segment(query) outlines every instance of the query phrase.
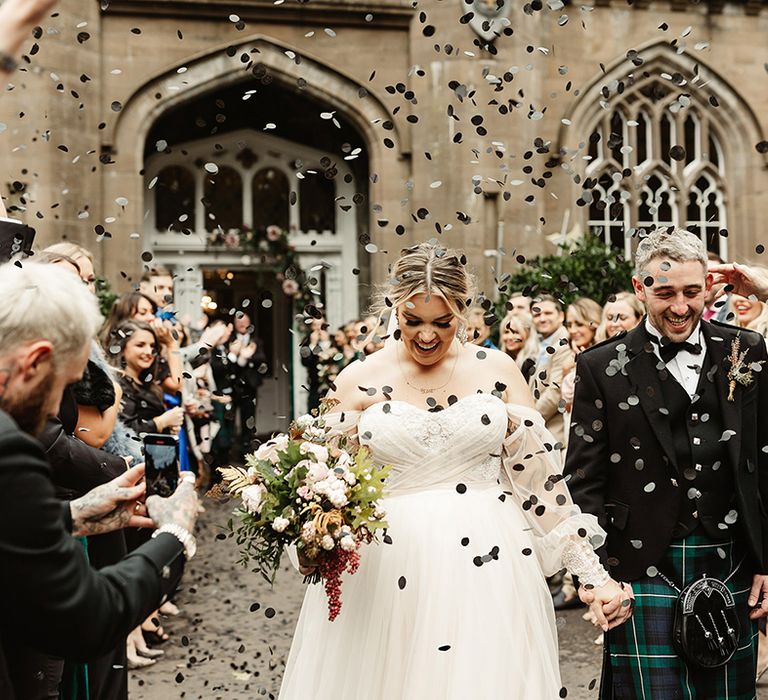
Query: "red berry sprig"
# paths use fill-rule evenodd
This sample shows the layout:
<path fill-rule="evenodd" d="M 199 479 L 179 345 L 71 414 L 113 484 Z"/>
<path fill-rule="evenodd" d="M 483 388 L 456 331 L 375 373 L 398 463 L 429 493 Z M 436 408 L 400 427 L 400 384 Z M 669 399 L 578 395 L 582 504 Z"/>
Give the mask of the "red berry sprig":
<path fill-rule="evenodd" d="M 318 567 L 319 572 L 323 580 L 325 590 L 328 598 L 329 614 L 329 621 L 334 621 L 339 614 L 342 606 L 341 597 L 341 576 L 346 571 L 351 575 L 356 573 L 360 564 L 360 555 L 357 549 L 346 551 L 337 545 L 333 553 L 323 558 Z"/>

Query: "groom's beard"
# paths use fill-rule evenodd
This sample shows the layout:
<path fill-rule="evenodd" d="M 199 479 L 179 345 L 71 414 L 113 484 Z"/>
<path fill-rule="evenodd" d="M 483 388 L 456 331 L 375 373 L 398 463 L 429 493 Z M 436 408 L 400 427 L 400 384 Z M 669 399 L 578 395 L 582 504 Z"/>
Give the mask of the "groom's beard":
<path fill-rule="evenodd" d="M 35 437 L 40 435 L 48 419 L 48 413 L 47 409 L 51 400 L 51 390 L 45 387 L 50 386 L 50 381 L 44 381 L 37 389 L 24 396 L 14 396 L 12 392 L 7 392 L 0 399 L 0 408 L 9 414 L 23 432 Z"/>
<path fill-rule="evenodd" d="M 697 311 L 690 308 L 687 315 L 689 317 L 684 327 L 679 330 L 667 319 L 668 316 L 675 318 L 668 310 L 659 314 L 654 314 L 646 307 L 648 318 L 652 326 L 663 336 L 668 338 L 674 342 L 683 342 L 688 339 L 697 327 L 703 315 L 703 308 Z"/>

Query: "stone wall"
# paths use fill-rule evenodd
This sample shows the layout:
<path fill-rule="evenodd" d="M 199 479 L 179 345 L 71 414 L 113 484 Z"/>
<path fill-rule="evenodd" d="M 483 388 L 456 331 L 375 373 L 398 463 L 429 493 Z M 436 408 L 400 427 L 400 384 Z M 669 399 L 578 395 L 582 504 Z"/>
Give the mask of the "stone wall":
<path fill-rule="evenodd" d="M 724 5 L 720 11 L 708 11 L 706 4 L 644 3 L 640 8 L 613 1 L 590 7 L 572 5 L 525 14 L 521 3 L 510 9 L 511 36 L 497 39 L 495 56 L 478 48 L 474 30 L 458 21 L 463 11 L 458 0 L 420 2 L 415 9 L 405 2 L 234 3 L 163 0 L 112 3 L 104 13 L 93 0 L 70 0 L 46 25 L 31 64 L 13 77 L 13 87 L 0 101 L 1 142 L 6 182 L 20 181 L 27 186 L 25 219 L 37 228 L 41 244 L 67 236 L 97 250 L 106 275 L 124 286 L 141 271 L 144 242 L 145 184 L 141 172 L 146 134 L 160 113 L 192 96 L 247 77 L 240 56 L 255 46 L 273 78 L 292 86 L 304 76 L 308 92 L 350 118 L 366 143 L 371 173 L 366 234 L 374 244 L 371 263 L 374 281 L 384 278 L 387 264 L 402 246 L 434 236 L 465 249 L 478 272 L 481 289 L 493 291 L 492 257 L 499 235 L 507 255 L 502 258 L 502 271 L 514 270 L 513 250 L 531 256 L 548 248 L 547 236 L 583 223 L 584 211 L 574 205 L 580 190 L 558 162 L 543 189 L 530 182 L 546 171 L 546 161 L 590 136 L 578 122 L 566 127 L 561 121 L 599 98 L 605 73 L 633 70 L 626 51 L 659 53 L 659 42 L 677 42 L 666 50 L 672 66 L 681 46 L 689 66 L 695 63 L 718 91 L 724 129 L 733 131 L 728 153 L 730 257 L 758 261 L 755 246 L 765 239 L 766 158 L 754 146 L 768 134 L 768 93 L 766 85 L 768 5 Z M 535 154 L 536 138 L 548 146 L 547 154 Z M 312 129 L 319 115 L 307 114 L 307 129 Z M 226 55 L 227 46 L 238 46 L 234 57 Z M 502 91 L 491 81 L 501 77 Z"/>

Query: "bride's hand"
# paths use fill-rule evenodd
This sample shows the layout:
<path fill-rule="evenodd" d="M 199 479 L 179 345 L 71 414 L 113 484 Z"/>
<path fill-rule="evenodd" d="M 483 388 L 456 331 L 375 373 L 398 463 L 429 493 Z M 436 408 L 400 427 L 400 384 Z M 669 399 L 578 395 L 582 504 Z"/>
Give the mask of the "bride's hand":
<path fill-rule="evenodd" d="M 601 627 L 603 631 L 607 631 L 624 623 L 632 614 L 634 607 L 634 597 L 631 586 L 626 583 L 621 583 L 611 580 L 603 586 L 591 588 L 579 587 L 579 595 L 582 602 L 588 605 L 595 618 L 595 624 Z"/>
<path fill-rule="evenodd" d="M 310 576 L 316 572 L 317 568 L 316 564 L 311 560 L 304 555 L 300 550 L 298 553 L 299 565 L 299 572 L 304 576 Z"/>

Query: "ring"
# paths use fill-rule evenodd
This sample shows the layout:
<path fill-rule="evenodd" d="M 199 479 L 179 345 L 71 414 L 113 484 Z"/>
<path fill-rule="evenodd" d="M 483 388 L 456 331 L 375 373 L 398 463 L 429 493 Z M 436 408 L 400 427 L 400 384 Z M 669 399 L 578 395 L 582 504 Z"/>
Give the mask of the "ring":
<path fill-rule="evenodd" d="M 140 505 L 141 504 L 137 503 L 135 505 L 135 511 L 139 511 L 140 509 Z"/>

